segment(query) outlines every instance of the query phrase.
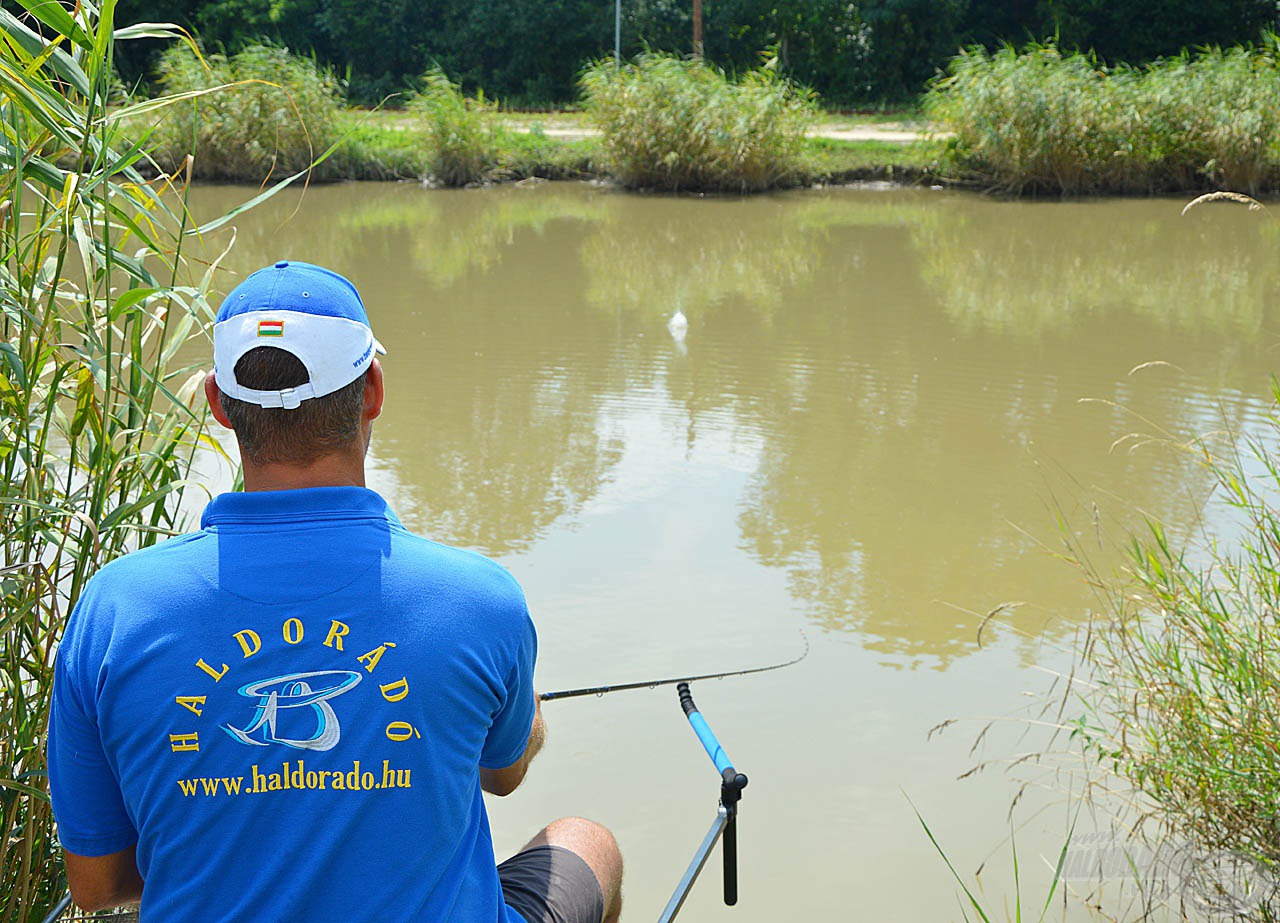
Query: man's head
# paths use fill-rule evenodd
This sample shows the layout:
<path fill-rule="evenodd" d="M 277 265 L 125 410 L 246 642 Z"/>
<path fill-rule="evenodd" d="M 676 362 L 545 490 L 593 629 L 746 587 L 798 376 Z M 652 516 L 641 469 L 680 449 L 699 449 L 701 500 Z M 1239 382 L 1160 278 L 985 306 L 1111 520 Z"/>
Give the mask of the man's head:
<path fill-rule="evenodd" d="M 235 431 L 246 466 L 280 465 L 306 467 L 327 456 L 358 451 L 361 457 L 367 447 L 368 427 L 381 408 L 381 373 L 374 354 L 385 352 L 373 336 L 362 301 L 353 284 L 338 274 L 306 263 L 282 261 L 251 274 L 226 297 L 214 325 L 215 368 L 205 385 L 215 417 Z"/>

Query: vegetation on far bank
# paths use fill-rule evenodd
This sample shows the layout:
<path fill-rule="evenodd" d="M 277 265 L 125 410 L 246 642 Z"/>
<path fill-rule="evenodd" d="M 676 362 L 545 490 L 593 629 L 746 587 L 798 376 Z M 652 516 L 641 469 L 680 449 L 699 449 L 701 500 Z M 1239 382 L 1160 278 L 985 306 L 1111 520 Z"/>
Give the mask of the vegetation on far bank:
<path fill-rule="evenodd" d="M 1022 52 L 1006 47 L 995 53 L 973 48 L 954 59 L 946 76 L 935 83 L 925 98 L 925 110 L 941 129 L 954 133 L 950 146 L 957 166 L 982 185 L 1011 193 L 1088 194 L 1137 194 L 1225 188 L 1254 193 L 1280 189 L 1280 39 L 1271 35 L 1262 46 L 1209 50 L 1161 61 L 1144 68 L 1106 67 L 1090 56 L 1064 53 L 1054 46 L 1032 46 Z"/>
<path fill-rule="evenodd" d="M 1206 51 L 1141 68 L 1104 68 L 1095 59 L 1048 46 L 963 51 L 923 98 L 923 124 L 904 111 L 908 127 L 942 140 L 888 141 L 840 139 L 838 131 L 857 119 L 820 114 L 814 94 L 779 75 L 774 61 L 735 78 L 699 60 L 650 53 L 618 69 L 607 59 L 584 72 L 582 111 L 544 115 L 503 113 L 483 92 L 469 94 L 438 68 L 421 77 L 402 111 L 348 109 L 334 77 L 316 62 L 274 47 L 252 46 L 233 56 L 199 56 L 184 45 L 165 54 L 156 81 L 167 94 L 200 93 L 215 85 L 232 85 L 227 91 L 198 95 L 167 112 L 156 125 L 141 120 L 136 127 L 163 168 L 173 171 L 194 153 L 196 178 L 257 183 L 315 164 L 313 179 L 428 179 L 440 185 L 465 185 L 528 179 L 610 178 L 629 188 L 674 191 L 750 191 L 871 179 L 962 184 L 1014 194 L 1140 194 L 1235 189 L 1256 194 L 1280 189 L 1280 38 L 1256 47 Z M 814 136 L 818 120 L 832 137 Z"/>
<path fill-rule="evenodd" d="M 618 71 L 607 61 L 587 72 L 584 112 L 552 118 L 560 131 L 545 130 L 538 116 L 502 114 L 481 92 L 470 96 L 438 69 L 423 75 L 403 110 L 392 112 L 347 109 L 330 74 L 311 59 L 291 55 L 282 49 L 252 46 L 233 56 L 199 56 L 186 45 L 173 47 L 163 56 L 158 83 L 167 94 L 197 93 L 219 84 L 230 88 L 198 96 L 169 108 L 156 123 L 140 118 L 135 126 L 165 170 L 176 170 L 191 153 L 197 180 L 259 182 L 295 171 L 318 159 L 312 175 L 316 180 L 428 179 L 440 185 L 465 185 L 540 177 L 548 179 L 613 178 L 631 188 L 697 191 L 747 191 L 859 179 L 916 177 L 936 169 L 939 146 L 810 138 L 804 134 L 819 116 L 812 96 L 765 66 L 736 80 L 700 61 L 660 55 L 646 56 Z M 839 116 L 841 126 L 856 120 Z"/>
<path fill-rule="evenodd" d="M 801 181 L 800 156 L 807 129 L 814 123 L 815 96 L 777 75 L 776 58 L 734 80 L 701 60 L 646 53 L 633 62 L 620 67 L 604 60 L 587 69 L 581 80 L 588 120 L 600 130 L 603 163 L 609 174 L 626 187 L 678 191 L 683 189 L 746 192 L 793 185 Z"/>

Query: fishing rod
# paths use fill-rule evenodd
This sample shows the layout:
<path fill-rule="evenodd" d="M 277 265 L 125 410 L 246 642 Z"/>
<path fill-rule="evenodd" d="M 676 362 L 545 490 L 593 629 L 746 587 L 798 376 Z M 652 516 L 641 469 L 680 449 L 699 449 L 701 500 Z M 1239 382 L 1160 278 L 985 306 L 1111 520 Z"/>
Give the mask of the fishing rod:
<path fill-rule="evenodd" d="M 601 695 L 612 692 L 639 689 L 655 688 L 660 686 L 685 684 L 703 680 L 718 679 L 767 672 L 784 668 L 800 662 L 808 656 L 810 649 L 809 641 L 806 632 L 800 631 L 804 642 L 804 649 L 800 655 L 790 660 L 765 666 L 725 672 L 598 686 L 542 693 L 538 696 L 541 701 L 548 701 L 593 695 Z"/>

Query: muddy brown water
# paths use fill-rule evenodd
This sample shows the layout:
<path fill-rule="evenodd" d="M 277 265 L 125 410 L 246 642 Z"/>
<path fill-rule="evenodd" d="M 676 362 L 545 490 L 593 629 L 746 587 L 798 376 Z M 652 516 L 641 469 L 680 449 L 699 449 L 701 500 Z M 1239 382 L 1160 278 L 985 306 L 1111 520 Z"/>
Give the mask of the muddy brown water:
<path fill-rule="evenodd" d="M 1180 218 L 1180 199 L 1027 204 L 943 191 L 862 189 L 810 191 L 741 200 L 635 196 L 584 184 L 454 191 L 371 184 L 322 187 L 286 196 L 236 221 L 235 273 L 283 258 L 317 261 L 350 276 L 362 291 L 378 336 L 386 345 L 387 409 L 374 434 L 372 480 L 415 531 L 495 556 L 523 582 L 540 632 L 539 686 L 544 690 L 768 663 L 798 653 L 806 630 L 813 652 L 801 665 L 774 674 L 695 685 L 697 700 L 732 758 L 751 778 L 741 817 L 742 902 L 732 910 L 719 906 L 719 869 L 710 863 L 681 919 L 714 921 L 960 919 L 954 883 L 912 814 L 912 799 L 964 875 L 977 870 L 996 913 L 1011 893 L 1007 810 L 1027 767 L 956 779 L 979 759 L 1010 760 L 1037 745 L 1011 721 L 969 754 L 985 719 L 1016 713 L 1067 662 L 1071 637 L 1095 602 L 1077 571 L 1057 560 L 1065 529 L 1107 571 L 1120 560 L 1112 548 L 1146 512 L 1181 532 L 1194 529 L 1209 483 L 1191 456 L 1129 434 L 1176 440 L 1219 428 L 1259 429 L 1276 360 L 1277 225 L 1244 209 L 1209 207 Z M 718 783 L 668 688 L 547 704 L 550 741 L 520 793 L 490 805 L 496 844 L 508 852 L 555 815 L 585 814 L 613 827 L 627 856 L 626 920 L 655 919 L 714 815 Z M 1013 814 L 1029 905 L 1039 912 L 1045 878 L 1070 821 L 1066 800 L 1051 784 L 1026 796 Z M 199 188 L 193 206 L 204 217 L 243 201 L 246 189 Z M 688 320 L 683 336 L 667 325 L 677 308 Z M 1012 605 L 977 636 L 984 613 Z M 953 717 L 961 722 L 928 740 L 929 728 Z"/>

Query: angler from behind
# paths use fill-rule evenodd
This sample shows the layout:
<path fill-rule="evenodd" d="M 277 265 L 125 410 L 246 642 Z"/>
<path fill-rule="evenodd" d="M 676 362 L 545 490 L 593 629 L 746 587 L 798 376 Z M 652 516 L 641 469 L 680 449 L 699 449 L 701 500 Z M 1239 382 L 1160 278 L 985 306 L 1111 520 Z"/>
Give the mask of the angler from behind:
<path fill-rule="evenodd" d="M 50 786 L 72 894 L 85 910 L 138 901 L 145 921 L 410 920 L 509 923 L 599 923 L 618 919 L 622 859 L 608 830 L 581 818 L 556 820 L 501 866 L 496 865 L 482 791 L 505 796 L 518 788 L 546 733 L 532 682 L 537 640 L 520 587 L 504 569 L 481 556 L 430 542 L 407 531 L 379 495 L 365 486 L 365 454 L 385 396 L 379 352 L 357 289 L 335 272 L 283 260 L 250 276 L 226 298 L 214 326 L 215 370 L 205 382 L 213 416 L 234 431 L 243 459 L 245 492 L 219 495 L 207 507 L 199 530 L 106 565 L 84 591 L 59 650 L 49 730 Z"/>

